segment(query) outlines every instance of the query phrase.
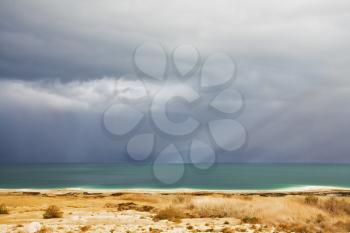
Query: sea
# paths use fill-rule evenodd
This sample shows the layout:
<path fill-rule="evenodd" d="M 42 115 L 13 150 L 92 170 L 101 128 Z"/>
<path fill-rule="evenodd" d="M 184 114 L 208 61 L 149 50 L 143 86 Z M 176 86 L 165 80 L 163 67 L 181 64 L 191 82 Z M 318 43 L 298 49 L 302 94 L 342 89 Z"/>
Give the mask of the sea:
<path fill-rule="evenodd" d="M 105 189 L 180 189 L 221 190 L 271 190 L 310 187 L 327 187 L 350 188 L 350 165 L 338 164 L 216 164 L 209 169 L 202 170 L 195 167 L 191 164 L 165 164 L 159 165 L 163 171 L 172 170 L 176 169 L 176 166 L 184 166 L 183 173 L 177 182 L 170 184 L 166 184 L 158 179 L 154 174 L 154 168 L 152 164 L 5 164 L 0 165 L 0 189 Z"/>

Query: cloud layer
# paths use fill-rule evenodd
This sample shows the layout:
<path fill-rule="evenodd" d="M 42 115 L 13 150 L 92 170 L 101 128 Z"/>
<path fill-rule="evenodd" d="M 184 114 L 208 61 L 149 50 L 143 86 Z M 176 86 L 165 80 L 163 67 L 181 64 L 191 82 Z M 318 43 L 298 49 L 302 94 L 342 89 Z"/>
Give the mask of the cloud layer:
<path fill-rule="evenodd" d="M 346 140 L 350 133 L 346 126 L 350 115 L 348 108 L 350 100 L 350 51 L 349 38 L 350 4 L 347 0 L 333 1 L 314 0 L 310 1 L 284 1 L 282 5 L 278 0 L 256 1 L 252 0 L 246 1 L 191 1 L 179 0 L 166 3 L 160 0 L 144 1 L 69 1 L 19 0 L 13 1 L 5 0 L 0 2 L 0 137 L 0 161 L 124 161 L 123 146 L 119 143 L 111 140 L 101 131 L 100 116 L 113 99 L 115 88 L 115 78 L 134 71 L 132 56 L 135 48 L 146 41 L 157 41 L 161 43 L 169 55 L 178 45 L 191 44 L 198 48 L 202 59 L 215 52 L 226 52 L 236 59 L 238 71 L 235 87 L 245 95 L 245 109 L 240 118 L 247 128 L 250 138 L 245 149 L 229 156 L 220 156 L 220 161 L 279 162 L 350 162 L 350 157 L 347 153 L 350 149 Z M 155 58 L 149 61 L 152 66 L 157 66 L 159 61 Z M 128 90 L 123 90 L 128 97 Z"/>

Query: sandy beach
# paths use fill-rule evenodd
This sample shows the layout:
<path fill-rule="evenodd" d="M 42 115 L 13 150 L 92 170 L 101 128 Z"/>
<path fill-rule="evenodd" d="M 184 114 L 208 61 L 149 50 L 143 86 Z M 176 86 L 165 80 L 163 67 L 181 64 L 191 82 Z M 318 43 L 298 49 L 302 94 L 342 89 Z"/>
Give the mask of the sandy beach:
<path fill-rule="evenodd" d="M 0 211 L 5 209 L 0 216 L 0 232 L 34 233 L 39 232 L 102 232 L 199 232 L 269 232 L 350 232 L 350 190 L 344 189 L 310 187 L 290 190 L 258 191 L 215 191 L 180 189 L 174 190 L 97 190 L 79 189 L 45 190 L 0 190 Z M 57 209 L 58 215 L 46 215 L 48 207 L 54 205 Z"/>

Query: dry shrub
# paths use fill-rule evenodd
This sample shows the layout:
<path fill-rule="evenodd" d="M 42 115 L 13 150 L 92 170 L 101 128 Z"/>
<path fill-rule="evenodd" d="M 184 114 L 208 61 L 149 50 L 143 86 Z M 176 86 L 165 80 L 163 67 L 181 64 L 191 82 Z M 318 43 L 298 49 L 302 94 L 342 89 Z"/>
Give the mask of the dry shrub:
<path fill-rule="evenodd" d="M 40 230 L 35 233 L 52 233 L 53 231 L 51 228 L 43 226 Z"/>
<path fill-rule="evenodd" d="M 90 228 L 91 230 L 91 226 L 90 225 L 87 225 L 80 227 L 80 231 L 83 232 L 85 232 L 89 230 Z"/>
<path fill-rule="evenodd" d="M 241 219 L 242 223 L 257 224 L 261 221 L 258 219 L 259 218 L 248 216 L 245 217 Z"/>
<path fill-rule="evenodd" d="M 0 207 L 0 214 L 9 214 L 9 211 L 6 205 L 5 204 L 1 204 Z"/>
<path fill-rule="evenodd" d="M 304 200 L 305 204 L 312 205 L 317 205 L 318 203 L 318 197 L 310 195 L 309 195 L 307 196 L 306 196 Z"/>
<path fill-rule="evenodd" d="M 319 224 L 325 221 L 326 220 L 324 216 L 322 214 L 318 214 L 315 220 L 315 222 Z"/>
<path fill-rule="evenodd" d="M 63 214 L 62 211 L 60 211 L 59 207 L 55 206 L 56 205 L 52 205 L 48 207 L 45 211 L 43 215 L 43 218 L 46 219 L 57 218 L 61 218 Z"/>
<path fill-rule="evenodd" d="M 182 218 L 185 218 L 186 216 L 186 215 L 183 210 L 180 209 L 175 207 L 172 205 L 169 206 L 163 209 L 158 210 L 158 211 L 154 217 L 153 219 L 157 221 L 160 220 L 166 220 L 175 221 L 175 222 Z"/>
<path fill-rule="evenodd" d="M 150 233 L 161 233 L 162 231 L 156 228 L 154 228 L 150 227 L 149 230 Z"/>
<path fill-rule="evenodd" d="M 222 233 L 235 233 L 235 230 L 231 228 L 227 227 L 226 227 L 222 229 Z"/>

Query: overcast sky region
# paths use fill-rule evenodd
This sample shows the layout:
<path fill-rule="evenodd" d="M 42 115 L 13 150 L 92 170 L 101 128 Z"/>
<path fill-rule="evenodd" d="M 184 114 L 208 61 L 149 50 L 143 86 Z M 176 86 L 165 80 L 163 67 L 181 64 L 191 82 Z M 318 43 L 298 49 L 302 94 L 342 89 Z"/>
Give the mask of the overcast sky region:
<path fill-rule="evenodd" d="M 220 0 L 216 1 L 202 0 L 188 1 L 184 0 L 166 1 L 107 0 L 101 1 L 79 0 L 73 1 L 59 0 L 1 0 L 0 5 L 0 162 L 120 162 L 131 161 L 124 153 L 124 143 L 108 136 L 101 126 L 101 116 L 114 98 L 116 81 L 124 75 L 135 71 L 132 60 L 134 51 L 139 45 L 149 41 L 160 43 L 169 55 L 178 46 L 190 44 L 197 48 L 202 60 L 215 52 L 224 52 L 234 58 L 237 70 L 234 87 L 244 95 L 244 108 L 238 119 L 245 127 L 249 136 L 244 147 L 237 151 L 218 155 L 218 162 L 253 162 L 262 163 L 277 162 L 350 163 L 350 42 L 350 2 L 346 0 L 286 0 L 282 2 L 277 0 Z M 159 64 L 159 60 L 151 57 L 149 61 L 152 66 Z M 174 90 L 176 85 L 166 87 Z M 154 154 L 147 162 L 155 159 Z"/>

